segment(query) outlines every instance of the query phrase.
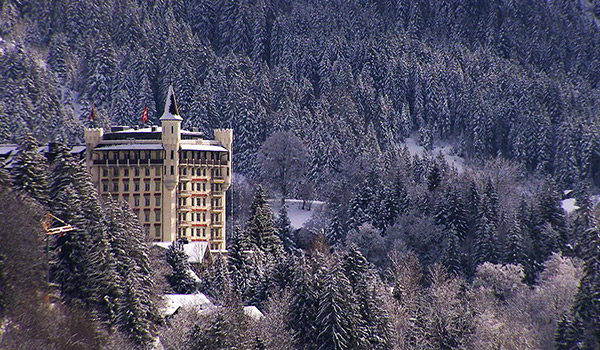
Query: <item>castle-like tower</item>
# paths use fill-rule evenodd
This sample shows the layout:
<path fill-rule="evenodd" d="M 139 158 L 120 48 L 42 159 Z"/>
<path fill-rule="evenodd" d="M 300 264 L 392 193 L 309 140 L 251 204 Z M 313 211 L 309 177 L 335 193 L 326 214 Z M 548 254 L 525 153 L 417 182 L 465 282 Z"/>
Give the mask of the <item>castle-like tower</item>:
<path fill-rule="evenodd" d="M 164 148 L 165 153 L 163 171 L 164 180 L 163 185 L 163 194 L 164 202 L 163 209 L 164 225 L 171 233 L 170 241 L 176 238 L 175 233 L 178 231 L 177 226 L 177 187 L 179 180 L 179 151 L 181 139 L 181 123 L 183 119 L 180 117 L 172 86 L 170 86 L 168 92 L 163 114 L 160 119 L 162 126 L 161 140 Z"/>
<path fill-rule="evenodd" d="M 161 127 L 155 126 L 139 129 L 114 125 L 108 133 L 100 128 L 85 129 L 86 155 L 86 165 L 101 195 L 128 202 L 153 241 L 172 241 L 179 238 L 190 241 L 204 241 L 210 244 L 210 250 L 226 250 L 225 231 L 226 211 L 225 213 L 226 192 L 231 182 L 231 168 L 233 133 L 230 129 L 214 130 L 214 140 L 206 140 L 203 134 L 197 131 L 182 130 L 181 125 L 183 119 L 179 113 L 173 88 L 169 87 L 164 110 L 160 119 Z"/>

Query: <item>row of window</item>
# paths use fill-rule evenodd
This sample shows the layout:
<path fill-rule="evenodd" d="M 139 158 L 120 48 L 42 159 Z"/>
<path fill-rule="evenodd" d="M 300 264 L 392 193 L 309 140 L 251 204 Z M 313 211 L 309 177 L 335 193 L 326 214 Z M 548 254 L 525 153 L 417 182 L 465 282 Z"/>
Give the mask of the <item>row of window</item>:
<path fill-rule="evenodd" d="M 151 215 L 149 210 L 144 210 L 142 215 L 142 211 L 140 211 L 140 215 L 139 218 L 142 219 L 142 217 L 144 222 L 149 222 L 150 220 Z M 156 222 L 160 222 L 161 220 L 161 213 L 159 210 L 155 210 L 157 211 L 154 211 L 154 221 Z"/>
<path fill-rule="evenodd" d="M 119 177 L 121 173 L 124 177 L 128 177 L 132 172 L 134 177 L 140 177 L 142 172 L 140 167 L 133 167 L 133 172 L 130 171 L 130 168 L 125 168 L 113 167 L 111 172 L 113 177 Z M 151 171 L 150 167 L 144 167 L 143 172 L 144 176 L 151 176 Z M 161 176 L 161 167 L 153 167 L 154 171 L 153 172 L 155 176 Z M 102 170 L 102 177 L 109 177 L 109 168 L 105 167 Z"/>
<path fill-rule="evenodd" d="M 218 152 L 220 153 L 215 152 L 197 151 L 180 151 L 180 155 L 182 159 L 203 160 L 220 160 L 224 162 L 228 161 L 228 153 L 224 152 Z"/>
<path fill-rule="evenodd" d="M 163 159 L 163 151 L 102 151 L 104 152 L 94 154 L 94 159 L 100 159 L 100 156 L 104 160 L 127 160 L 129 159 L 134 160 Z"/>
<path fill-rule="evenodd" d="M 190 219 L 189 221 L 206 222 L 206 212 L 191 213 L 181 212 L 178 214 L 180 222 L 181 221 L 188 221 L 188 218 Z M 212 222 L 215 223 L 220 223 L 222 219 L 222 214 L 218 213 L 211 213 L 210 217 Z"/>
<path fill-rule="evenodd" d="M 140 167 L 133 167 L 131 172 L 129 167 L 124 168 L 114 167 L 113 166 L 110 172 L 108 167 L 102 167 L 102 177 L 108 177 L 110 173 L 114 177 L 118 177 L 122 174 L 124 177 L 128 177 L 132 172 L 134 177 L 138 177 L 141 176 L 142 170 Z M 189 172 L 187 167 L 179 167 L 179 174 L 184 176 L 188 176 L 188 172 L 191 176 L 207 176 L 207 168 L 189 167 Z M 211 169 L 211 175 L 218 177 L 222 176 L 222 171 L 220 167 Z M 161 176 L 161 167 L 151 167 L 155 170 L 153 172 L 155 176 Z M 143 172 L 144 176 L 151 176 L 151 171 L 150 167 L 144 167 Z M 171 166 L 171 175 L 174 175 L 174 168 L 175 167 Z M 227 174 L 229 174 L 229 170 L 227 170 Z"/>
<path fill-rule="evenodd" d="M 141 192 L 141 185 L 140 181 L 133 181 L 133 186 L 131 187 L 128 179 L 124 179 L 122 185 L 117 181 L 113 181 L 112 185 L 109 190 L 109 182 L 105 181 L 102 182 L 102 192 L 118 192 L 120 191 L 125 192 L 130 192 L 132 188 L 133 192 Z M 147 181 L 143 181 L 144 192 L 151 192 L 151 182 Z M 159 192 L 161 191 L 161 184 L 159 180 L 154 180 L 154 191 Z"/>
<path fill-rule="evenodd" d="M 199 182 L 195 183 L 185 182 L 180 182 L 179 185 L 179 190 L 185 191 L 189 190 L 194 191 L 206 191 L 207 185 L 206 187 L 206 182 Z M 224 189 L 222 184 L 215 183 L 211 183 L 210 186 L 210 190 L 214 192 L 220 192 Z"/>
<path fill-rule="evenodd" d="M 161 225 L 159 224 L 155 224 L 153 228 L 155 240 L 159 240 L 161 237 Z M 148 224 L 144 224 L 144 227 L 147 234 L 150 234 L 150 225 Z"/>
<path fill-rule="evenodd" d="M 190 207 L 191 206 L 200 206 L 205 207 L 206 205 L 206 197 L 199 197 L 195 198 L 189 198 Z M 212 208 L 216 207 L 221 207 L 222 205 L 222 199 L 220 198 L 212 198 L 211 203 Z M 180 197 L 178 201 L 179 206 L 188 206 L 188 198 L 184 197 Z"/>
<path fill-rule="evenodd" d="M 197 237 L 206 238 L 206 228 L 180 228 L 179 231 L 179 236 L 182 237 L 187 237 L 188 235 L 191 237 Z M 222 233 L 221 235 L 222 230 L 219 228 L 214 228 L 212 229 L 211 230 L 211 238 L 214 239 L 222 239 Z"/>
<path fill-rule="evenodd" d="M 199 183 L 201 182 L 196 183 L 180 182 L 179 185 L 179 189 L 185 191 L 189 189 L 189 190 L 196 191 L 206 191 L 206 182 Z"/>
<path fill-rule="evenodd" d="M 206 197 L 200 197 L 196 198 L 189 198 L 189 202 L 191 206 L 200 206 L 205 207 L 206 205 Z M 183 197 L 179 197 L 179 206 L 187 206 L 188 204 L 188 198 Z"/>

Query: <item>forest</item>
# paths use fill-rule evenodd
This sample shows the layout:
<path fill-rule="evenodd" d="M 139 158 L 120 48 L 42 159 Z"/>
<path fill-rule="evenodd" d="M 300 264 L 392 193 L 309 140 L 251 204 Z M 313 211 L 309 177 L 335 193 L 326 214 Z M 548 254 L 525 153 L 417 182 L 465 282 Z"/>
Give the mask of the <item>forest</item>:
<path fill-rule="evenodd" d="M 1 0 L 0 5 L 0 143 L 18 143 L 21 153 L 11 169 L 0 168 L 0 348 L 105 349 L 152 348 L 158 340 L 167 349 L 600 349 L 600 127 L 600 0 L 403 0 L 318 1 L 314 0 Z M 126 205 L 98 198 L 84 166 L 64 149 L 48 168 L 35 149 L 42 142 L 80 143 L 93 104 L 99 125 L 141 125 L 140 115 L 147 105 L 149 124 L 157 124 L 167 88 L 173 84 L 185 128 L 198 128 L 210 136 L 214 127 L 234 129 L 234 182 L 229 192 L 228 255 L 211 255 L 205 265 L 195 268 L 201 283 L 189 279 L 185 255 L 174 246 L 164 258 L 172 272 L 153 270 L 153 256 L 137 218 Z M 219 307 L 210 314 L 188 310 L 168 319 L 161 316 L 161 293 L 204 293 Z M 270 204 L 288 197 L 326 203 L 303 227 L 292 227 L 285 205 L 274 214 Z M 77 227 L 76 233 L 46 241 L 39 222 L 47 209 Z M 244 305 L 256 305 L 265 315 L 258 321 L 243 314 Z M 45 305 L 47 280 L 53 280 L 55 307 Z M 444 147 L 464 162 L 458 166 L 437 150 Z M 425 152 L 417 153 L 408 145 L 414 140 Z M 574 200 L 576 205 L 565 211 L 564 199 Z"/>

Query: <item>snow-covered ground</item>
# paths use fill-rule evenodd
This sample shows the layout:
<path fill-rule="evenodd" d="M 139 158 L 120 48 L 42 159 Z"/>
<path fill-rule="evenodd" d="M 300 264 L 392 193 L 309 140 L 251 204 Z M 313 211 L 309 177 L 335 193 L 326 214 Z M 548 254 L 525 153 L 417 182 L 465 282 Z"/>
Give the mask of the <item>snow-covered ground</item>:
<path fill-rule="evenodd" d="M 301 228 L 305 223 L 309 221 L 313 214 L 318 211 L 322 210 L 325 202 L 319 201 L 312 201 L 310 205 L 310 210 L 302 209 L 302 200 L 294 199 L 286 199 L 285 202 L 287 206 L 287 210 L 290 220 L 292 228 Z M 270 200 L 269 203 L 274 213 L 277 214 L 280 208 L 281 200 Z"/>
<path fill-rule="evenodd" d="M 562 200 L 561 205 L 564 211 L 568 214 L 572 213 L 573 212 L 580 208 L 580 207 L 576 205 L 576 201 L 575 198 L 567 198 L 567 199 Z M 594 195 L 590 197 L 592 204 L 592 206 L 596 206 L 600 201 L 600 194 L 598 195 Z"/>
<path fill-rule="evenodd" d="M 464 158 L 458 156 L 453 154 L 453 147 L 447 144 L 436 144 L 432 152 L 429 153 L 432 155 L 436 155 L 441 152 L 448 164 L 452 165 L 456 168 L 457 172 L 461 173 L 464 168 Z M 409 151 L 413 155 L 417 154 L 422 157 L 425 152 L 425 147 L 418 145 L 415 137 L 411 136 L 404 141 Z"/>

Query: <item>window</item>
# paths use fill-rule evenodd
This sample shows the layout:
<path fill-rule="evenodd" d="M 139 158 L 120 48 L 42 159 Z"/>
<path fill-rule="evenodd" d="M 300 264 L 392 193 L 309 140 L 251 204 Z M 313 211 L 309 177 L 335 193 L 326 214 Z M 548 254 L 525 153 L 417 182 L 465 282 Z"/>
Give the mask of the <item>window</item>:
<path fill-rule="evenodd" d="M 150 176 L 150 168 L 145 168 L 145 176 Z"/>
<path fill-rule="evenodd" d="M 196 205 L 199 206 L 201 205 L 201 198 L 196 198 Z"/>
<path fill-rule="evenodd" d="M 128 192 L 129 190 L 129 182 L 127 181 L 126 180 L 123 184 L 123 190 L 124 192 Z"/>
<path fill-rule="evenodd" d="M 146 207 L 150 206 L 150 200 L 149 196 L 145 196 L 144 199 L 145 206 L 148 206 Z"/>
<path fill-rule="evenodd" d="M 155 191 L 160 191 L 160 181 L 155 181 Z"/>
<path fill-rule="evenodd" d="M 139 207 L 140 205 L 140 201 L 139 196 L 134 196 L 134 207 Z"/>
<path fill-rule="evenodd" d="M 156 176 L 160 176 L 160 171 L 161 167 L 155 167 L 155 174 Z"/>
<path fill-rule="evenodd" d="M 174 175 L 174 166 L 171 166 L 170 169 L 170 174 L 173 175 Z"/>
<path fill-rule="evenodd" d="M 103 182 L 102 185 L 102 191 L 104 192 L 108 192 L 108 184 L 105 182 Z"/>
<path fill-rule="evenodd" d="M 202 199 L 202 205 L 205 206 L 206 206 L 206 199 L 204 196 Z"/>
<path fill-rule="evenodd" d="M 200 236 L 200 232 L 201 232 L 199 228 L 196 228 L 195 232 L 196 230 L 196 237 L 199 237 Z"/>
<path fill-rule="evenodd" d="M 196 213 L 196 221 L 201 221 L 201 213 Z"/>
<path fill-rule="evenodd" d="M 187 175 L 187 168 L 184 167 L 183 170 L 183 175 Z"/>
<path fill-rule="evenodd" d="M 182 205 L 185 206 L 187 205 L 187 198 L 182 198 Z"/>
<path fill-rule="evenodd" d="M 139 181 L 135 181 L 134 184 L 134 190 L 135 192 L 139 192 L 140 190 L 140 185 Z"/>
<path fill-rule="evenodd" d="M 137 178 L 140 174 L 140 169 L 136 167 L 134 170 L 134 174 Z"/>
<path fill-rule="evenodd" d="M 155 211 L 155 220 L 156 222 L 160 222 L 161 218 L 161 212 L 159 211 Z"/>
<path fill-rule="evenodd" d="M 156 225 L 154 226 L 155 230 L 155 236 L 156 238 L 160 238 L 161 234 L 161 227 L 160 225 Z"/>
<path fill-rule="evenodd" d="M 124 170 L 123 176 L 128 177 L 129 175 L 129 170 L 130 169 L 126 168 Z"/>
<path fill-rule="evenodd" d="M 144 221 L 146 222 L 150 221 L 150 212 L 148 211 L 144 211 Z"/>
<path fill-rule="evenodd" d="M 204 228 L 201 229 L 202 237 L 204 237 L 205 239 L 206 235 L 206 229 Z"/>
<path fill-rule="evenodd" d="M 160 196 L 155 196 L 155 204 L 156 206 L 160 206 L 161 204 L 161 200 Z"/>
<path fill-rule="evenodd" d="M 175 133 L 174 132 L 174 126 L 171 126 L 171 134 Z"/>
<path fill-rule="evenodd" d="M 103 168 L 102 171 L 102 175 L 103 177 L 107 177 L 108 175 L 108 170 L 107 168 Z"/>
<path fill-rule="evenodd" d="M 114 182 L 113 185 L 113 190 L 114 192 L 118 192 L 119 190 L 119 186 L 118 182 Z"/>
<path fill-rule="evenodd" d="M 148 192 L 150 191 L 150 182 L 146 182 L 144 183 L 145 185 L 145 191 Z"/>
<path fill-rule="evenodd" d="M 206 213 L 202 213 L 202 221 L 206 221 Z"/>
<path fill-rule="evenodd" d="M 182 221 L 187 221 L 187 213 L 182 213 L 181 217 L 182 215 Z"/>
<path fill-rule="evenodd" d="M 170 153 L 170 159 L 174 159 L 174 150 L 171 150 Z"/>
<path fill-rule="evenodd" d="M 113 170 L 113 176 L 118 177 L 119 175 L 119 169 L 115 167 Z"/>

